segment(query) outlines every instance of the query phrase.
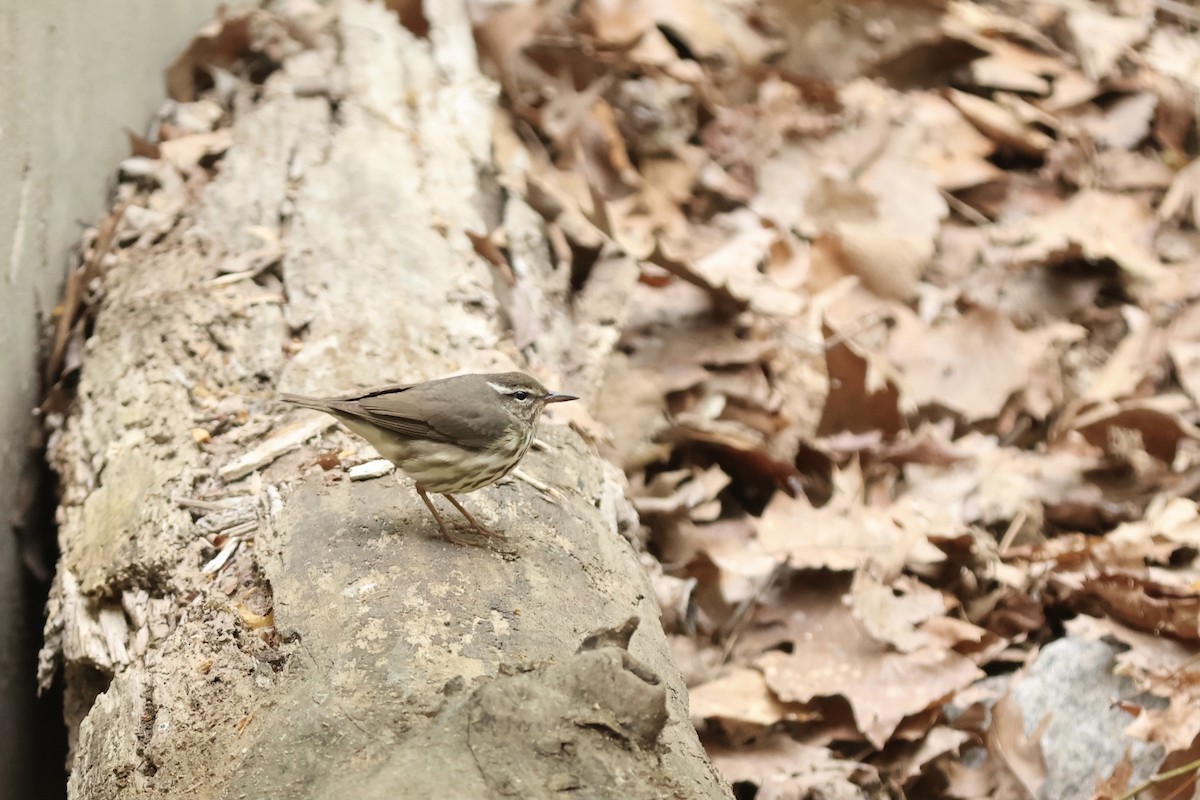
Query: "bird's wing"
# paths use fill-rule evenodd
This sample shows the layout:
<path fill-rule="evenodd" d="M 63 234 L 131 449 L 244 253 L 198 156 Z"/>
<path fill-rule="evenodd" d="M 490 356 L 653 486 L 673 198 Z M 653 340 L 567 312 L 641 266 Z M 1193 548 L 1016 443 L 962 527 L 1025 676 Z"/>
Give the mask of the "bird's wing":
<path fill-rule="evenodd" d="M 410 392 L 411 386 L 402 386 L 388 390 L 382 389 L 348 402 L 338 408 L 379 427 L 407 437 L 454 444 L 467 449 L 483 449 L 492 444 L 493 437 L 487 435 L 484 423 L 495 423 L 485 418 L 495 405 L 486 403 L 481 407 L 488 410 L 482 414 L 469 411 L 475 404 L 457 402 L 461 397 L 438 398 L 419 392 Z"/>

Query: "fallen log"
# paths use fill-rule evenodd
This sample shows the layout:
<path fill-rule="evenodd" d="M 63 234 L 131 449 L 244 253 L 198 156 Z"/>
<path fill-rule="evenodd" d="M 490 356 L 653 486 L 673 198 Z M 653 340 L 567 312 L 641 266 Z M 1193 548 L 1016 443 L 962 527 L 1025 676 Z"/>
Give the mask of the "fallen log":
<path fill-rule="evenodd" d="M 558 389 L 563 377 L 572 323 L 560 289 L 569 282 L 547 263 L 535 280 L 567 341 L 518 351 L 505 331 L 495 268 L 476 253 L 470 236 L 514 217 L 489 183 L 495 86 L 479 74 L 466 13 L 457 3 L 427 4 L 427 30 L 411 30 L 383 6 L 349 0 L 285 20 L 258 10 L 218 21 L 170 71 L 173 91 L 185 94 L 200 66 L 220 66 L 209 94 L 177 107 L 178 120 L 215 96 L 231 125 L 182 137 L 124 165 L 120 248 L 109 261 L 73 409 L 53 435 L 50 453 L 61 480 L 60 560 L 49 608 L 40 680 L 63 676 L 72 749 L 70 798 L 413 797 L 727 797 L 688 720 L 686 690 L 669 656 L 650 585 L 621 529 L 630 522 L 617 474 L 574 429 L 544 424 L 544 447 L 523 462 L 533 481 L 508 481 L 467 497 L 473 510 L 509 535 L 502 547 L 457 547 L 445 542 L 412 488 L 370 462 L 375 454 L 325 419 L 278 404 L 276 390 L 331 393 L 361 386 L 528 365 Z M 255 57 L 222 62 L 222 55 L 240 46 Z M 254 78 L 229 83 L 236 63 Z M 537 235 L 522 216 L 522 236 Z"/>

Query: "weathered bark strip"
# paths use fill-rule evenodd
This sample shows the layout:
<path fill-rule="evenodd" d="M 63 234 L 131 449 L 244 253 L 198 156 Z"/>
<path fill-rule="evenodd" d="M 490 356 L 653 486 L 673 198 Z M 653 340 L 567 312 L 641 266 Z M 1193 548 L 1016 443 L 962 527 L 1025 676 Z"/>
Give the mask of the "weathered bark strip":
<path fill-rule="evenodd" d="M 510 534 L 503 549 L 453 547 L 442 541 L 416 494 L 390 477 L 353 483 L 335 472 L 296 478 L 313 451 L 285 456 L 258 473 L 227 484 L 219 469 L 308 412 L 281 412 L 273 389 L 328 390 L 503 365 L 517 353 L 502 333 L 492 274 L 465 236 L 507 216 L 481 186 L 489 166 L 494 87 L 478 75 L 466 14 L 454 3 L 429 3 L 431 35 L 417 39 L 381 6 L 344 0 L 336 27 L 317 48 L 295 53 L 261 89 L 261 98 L 238 97 L 233 143 L 217 178 L 170 236 L 152 250 L 133 250 L 110 272 L 74 415 L 53 446 L 64 484 L 58 588 L 50 608 L 43 678 L 62 660 L 77 744 L 69 795 L 74 798 L 405 797 L 724 797 L 728 792 L 706 759 L 688 720 L 685 688 L 669 660 L 650 586 L 618 528 L 618 490 L 611 472 L 578 436 L 560 427 L 543 432 L 550 449 L 530 455 L 525 469 L 553 486 L 553 499 L 518 481 L 470 495 L 472 508 Z M 212 283 L 223 260 L 261 246 L 252 224 L 280 240 L 284 281 Z M 201 449 L 190 432 L 228 412 L 231 403 L 249 413 L 244 426 L 224 427 Z M 615 633 L 583 645 L 589 634 L 620 627 L 633 617 L 641 621 L 627 647 Z M 219 562 L 202 534 L 215 529 L 235 534 Z M 568 349 L 561 341 L 540 351 L 550 372 Z M 290 325 L 303 326 L 307 341 L 289 361 Z M 354 446 L 343 433 L 331 433 L 334 446 Z M 254 538 L 236 550 L 237 534 Z"/>

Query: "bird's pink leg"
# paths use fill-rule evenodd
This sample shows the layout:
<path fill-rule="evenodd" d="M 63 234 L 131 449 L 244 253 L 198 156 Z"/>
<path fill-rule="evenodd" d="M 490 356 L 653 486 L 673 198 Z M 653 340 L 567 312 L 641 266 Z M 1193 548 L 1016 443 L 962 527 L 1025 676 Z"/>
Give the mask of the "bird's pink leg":
<path fill-rule="evenodd" d="M 481 523 L 453 496 L 449 494 L 444 494 L 448 501 L 455 506 L 466 519 L 472 528 L 479 533 L 486 536 L 500 538 L 506 538 L 505 534 L 491 529 Z"/>
<path fill-rule="evenodd" d="M 436 522 L 443 537 L 452 543 L 460 546 L 474 544 L 471 542 L 461 538 L 454 534 L 440 513 L 436 508 L 431 499 L 423 488 L 417 485 L 416 490 L 423 501 L 434 517 Z"/>

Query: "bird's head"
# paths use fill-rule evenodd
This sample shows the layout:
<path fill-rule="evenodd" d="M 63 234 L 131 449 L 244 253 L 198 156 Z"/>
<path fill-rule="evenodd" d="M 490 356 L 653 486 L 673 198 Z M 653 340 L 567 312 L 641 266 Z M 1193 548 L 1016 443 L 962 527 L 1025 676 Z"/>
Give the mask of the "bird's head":
<path fill-rule="evenodd" d="M 492 390 L 496 392 L 507 412 L 516 419 L 531 425 L 537 421 L 546 404 L 579 399 L 575 396 L 557 392 L 552 392 L 531 376 L 518 372 L 511 372 L 485 376 L 487 385 Z"/>

